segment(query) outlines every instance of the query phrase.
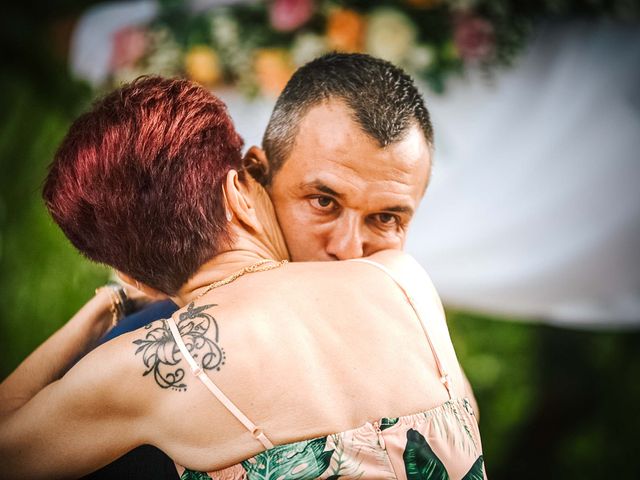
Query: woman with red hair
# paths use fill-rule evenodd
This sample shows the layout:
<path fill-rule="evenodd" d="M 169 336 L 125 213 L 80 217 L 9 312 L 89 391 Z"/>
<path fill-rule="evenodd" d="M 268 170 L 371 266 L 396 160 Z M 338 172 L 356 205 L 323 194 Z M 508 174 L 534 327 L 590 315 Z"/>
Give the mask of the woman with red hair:
<path fill-rule="evenodd" d="M 146 443 L 158 446 L 174 459 L 183 478 L 483 478 L 484 471 L 478 427 L 469 402 L 464 399 L 464 382 L 449 336 L 439 300 L 427 275 L 415 261 L 401 252 L 385 251 L 359 261 L 291 263 L 268 194 L 241 166 L 241 143 L 223 104 L 203 88 L 187 81 L 147 77 L 107 95 L 72 125 L 50 168 L 43 195 L 52 216 L 73 244 L 88 258 L 114 267 L 123 279 L 151 296 L 168 295 L 182 308 L 171 317 L 112 340 L 91 352 L 62 376 L 66 364 L 103 332 L 109 318 L 92 302 L 21 364 L 0 386 L 0 460 L 3 478 L 49 478 L 81 476 Z"/>

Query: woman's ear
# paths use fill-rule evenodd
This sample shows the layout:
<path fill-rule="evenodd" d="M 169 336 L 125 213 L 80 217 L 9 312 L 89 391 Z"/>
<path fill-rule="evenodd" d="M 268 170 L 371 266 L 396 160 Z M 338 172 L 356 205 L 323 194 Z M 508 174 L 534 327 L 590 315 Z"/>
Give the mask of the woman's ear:
<path fill-rule="evenodd" d="M 241 181 L 237 171 L 232 169 L 227 174 L 223 188 L 223 193 L 226 204 L 227 218 L 230 222 L 234 218 L 245 228 L 251 231 L 256 232 L 261 231 L 261 225 L 253 203 L 254 199 L 252 198 L 250 185 L 253 179 L 245 177 L 245 181 Z"/>
<path fill-rule="evenodd" d="M 242 168 L 261 185 L 265 186 L 269 183 L 270 175 L 270 166 L 264 150 L 256 146 L 252 146 L 246 153 L 242 162 Z"/>

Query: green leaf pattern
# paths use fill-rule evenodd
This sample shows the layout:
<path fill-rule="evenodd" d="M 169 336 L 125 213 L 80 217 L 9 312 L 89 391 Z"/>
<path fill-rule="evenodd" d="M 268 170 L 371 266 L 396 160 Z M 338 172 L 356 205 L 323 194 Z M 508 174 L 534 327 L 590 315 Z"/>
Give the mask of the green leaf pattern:
<path fill-rule="evenodd" d="M 434 452 L 422 434 L 411 428 L 407 433 L 407 442 L 403 457 L 408 480 L 449 480 L 450 477 L 444 465 Z M 484 480 L 483 457 L 481 454 L 474 463 L 469 471 L 461 480 Z"/>
<path fill-rule="evenodd" d="M 185 469 L 185 470 L 182 475 L 181 474 L 180 480 L 211 480 L 211 478 L 207 473 L 189 470 L 190 469 Z"/>
<path fill-rule="evenodd" d="M 483 480 L 484 478 L 483 462 L 484 462 L 482 454 L 480 455 L 469 471 L 461 480 Z"/>
<path fill-rule="evenodd" d="M 461 480 L 484 480 L 484 461 L 479 443 L 477 424 L 472 414 L 467 416 L 462 404 L 458 405 L 455 399 L 427 412 L 401 417 L 380 419 L 378 433 L 364 426 L 356 429 L 324 437 L 282 445 L 267 450 L 232 467 L 207 474 L 186 469 L 180 480 L 242 479 L 253 480 L 308 480 L 321 478 L 327 480 L 354 480 L 374 477 L 379 478 L 386 466 L 385 478 L 396 478 L 396 470 L 404 466 L 407 480 L 450 480 L 450 474 L 447 468 L 452 468 L 458 478 L 473 460 L 472 466 Z M 404 450 L 398 451 L 396 446 L 388 450 L 389 445 L 398 445 L 398 435 L 406 435 Z M 396 436 L 396 440 L 383 447 L 379 435 L 386 437 Z M 438 452 L 448 452 L 442 461 L 431 446 Z"/>
<path fill-rule="evenodd" d="M 265 480 L 269 479 L 280 480 L 300 480 L 318 478 L 328 467 L 334 450 L 325 451 L 327 436 L 317 439 L 279 446 L 265 451 L 250 459 L 242 462 L 242 466 L 246 471 L 248 480 Z"/>
<path fill-rule="evenodd" d="M 444 465 L 435 454 L 423 436 L 417 430 L 411 429 L 407 432 L 407 442 L 403 456 L 407 477 L 408 480 L 419 480 L 423 479 L 438 480 L 449 480 L 449 476 Z"/>

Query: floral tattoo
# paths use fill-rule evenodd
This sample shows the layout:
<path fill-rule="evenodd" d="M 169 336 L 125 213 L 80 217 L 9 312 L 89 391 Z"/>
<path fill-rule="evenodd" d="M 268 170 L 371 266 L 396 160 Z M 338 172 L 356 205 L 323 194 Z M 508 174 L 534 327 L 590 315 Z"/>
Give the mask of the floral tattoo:
<path fill-rule="evenodd" d="M 143 376 L 153 373 L 155 381 L 161 388 L 182 391 L 186 390 L 185 371 L 181 366 L 182 356 L 166 320 L 162 320 L 161 324 L 154 322 L 146 326 L 147 333 L 143 339 L 139 339 L 132 342 L 138 346 L 134 354 L 142 353 L 143 362 L 146 368 Z M 224 350 L 219 345 L 219 330 L 217 322 L 214 317 L 204 311 L 217 305 L 213 304 L 196 307 L 191 302 L 185 312 L 180 313 L 176 325 L 184 343 L 193 357 L 204 370 L 219 370 L 224 363 L 226 358 Z"/>

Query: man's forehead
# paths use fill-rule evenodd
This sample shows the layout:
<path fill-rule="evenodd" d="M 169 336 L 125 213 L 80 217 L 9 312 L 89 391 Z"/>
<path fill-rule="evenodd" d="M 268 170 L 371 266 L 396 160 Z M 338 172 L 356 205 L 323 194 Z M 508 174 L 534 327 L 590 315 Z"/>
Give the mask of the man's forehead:
<path fill-rule="evenodd" d="M 418 192 L 422 194 L 430 173 L 430 158 L 408 158 L 397 155 L 384 155 L 380 154 L 368 155 L 364 152 L 355 151 L 348 154 L 331 157 L 324 156 L 321 152 L 298 159 L 292 159 L 289 171 L 290 177 L 301 187 L 315 187 L 320 190 L 324 190 L 334 195 L 344 194 L 353 189 L 369 191 L 396 193 L 407 193 Z M 335 193 L 331 193 L 327 189 L 333 189 Z"/>
<path fill-rule="evenodd" d="M 348 107 L 338 101 L 327 101 L 312 107 L 302 121 L 290 154 L 276 176 L 276 180 L 295 188 L 306 188 L 313 184 L 330 188 L 339 194 L 345 195 L 352 188 L 368 191 L 382 191 L 386 188 L 391 191 L 410 190 L 411 195 L 421 197 L 427 182 L 430 170 L 430 151 L 421 129 L 413 124 L 398 141 L 383 147 L 374 139 L 363 131 L 355 121 Z"/>

